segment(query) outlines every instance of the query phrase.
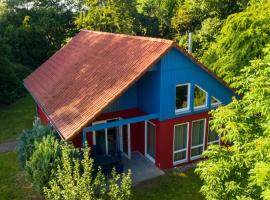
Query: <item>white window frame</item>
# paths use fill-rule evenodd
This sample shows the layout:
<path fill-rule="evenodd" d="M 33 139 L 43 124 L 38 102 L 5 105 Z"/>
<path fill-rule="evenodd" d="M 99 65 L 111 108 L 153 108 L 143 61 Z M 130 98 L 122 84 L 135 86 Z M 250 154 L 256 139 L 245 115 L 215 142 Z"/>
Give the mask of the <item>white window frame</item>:
<path fill-rule="evenodd" d="M 198 159 L 202 157 L 202 154 L 198 155 L 192 157 L 191 154 L 191 150 L 199 147 L 203 147 L 203 151 L 205 151 L 205 142 L 206 126 L 206 122 L 207 122 L 206 118 L 202 118 L 204 119 L 200 119 L 192 121 L 191 126 L 191 135 L 190 150 L 190 160 L 194 160 Z M 193 123 L 197 121 L 201 121 L 204 120 L 204 129 L 203 140 L 203 144 L 198 145 L 194 146 L 192 146 L 192 135 Z"/>
<path fill-rule="evenodd" d="M 103 123 L 107 123 L 107 121 L 112 120 L 118 120 L 122 119 L 119 117 L 115 117 L 117 118 L 113 118 L 100 121 L 93 122 L 92 125 L 102 124 Z M 103 129 L 105 130 L 105 141 L 106 155 L 108 155 L 108 136 L 107 132 L 108 128 Z M 93 145 L 96 145 L 96 131 L 93 131 L 92 137 L 93 143 Z"/>
<path fill-rule="evenodd" d="M 157 128 L 155 124 L 152 122 L 148 120 L 146 120 L 145 123 L 145 157 L 149 159 L 151 162 L 155 163 L 155 158 L 154 158 L 150 155 L 147 153 L 147 136 L 148 132 L 147 130 L 148 122 L 154 126 L 155 128 L 155 141 L 156 139 L 156 129 L 157 131 L 156 127 Z M 155 147 L 155 155 L 156 153 L 156 146 Z M 156 140 L 155 143 L 156 144 Z"/>
<path fill-rule="evenodd" d="M 205 108 L 207 108 L 208 98 L 208 92 L 205 91 L 207 90 L 205 90 L 196 84 L 194 84 L 194 87 L 193 94 L 194 92 L 193 99 L 194 97 L 193 102 L 194 110 Z M 206 97 L 205 101 L 205 104 L 203 105 L 198 106 L 194 106 L 195 98 L 195 87 L 197 87 L 201 90 L 206 94 L 205 99 Z"/>
<path fill-rule="evenodd" d="M 185 122 L 187 123 L 175 124 L 174 127 L 173 144 L 173 165 L 176 165 L 187 162 L 188 160 L 188 148 L 189 134 L 189 130 L 190 126 L 189 128 L 190 123 L 189 122 Z M 176 150 L 174 150 L 175 134 L 175 130 L 177 126 L 184 125 L 182 124 L 187 124 L 187 133 L 186 148 L 184 149 L 174 151 Z M 181 160 L 175 161 L 174 160 L 175 153 L 184 152 L 182 151 L 186 151 L 186 158 Z"/>
<path fill-rule="evenodd" d="M 221 143 L 221 139 L 220 135 L 218 135 L 219 139 L 214 141 L 209 142 L 208 140 L 209 138 L 210 129 L 210 125 L 208 121 L 208 129 L 207 142 L 207 146 L 210 144 L 214 144 L 218 142 L 219 146 Z M 209 122 L 211 119 L 210 117 Z"/>
<path fill-rule="evenodd" d="M 184 112 L 186 112 L 190 110 L 190 87 L 191 89 L 190 83 L 185 83 L 183 84 L 179 84 L 175 86 L 175 113 L 178 114 Z M 178 87 L 181 86 L 188 86 L 187 102 L 187 106 L 186 108 L 182 108 L 178 109 L 176 107 L 176 95 L 177 95 L 176 91 L 177 87 Z"/>
<path fill-rule="evenodd" d="M 211 107 L 215 107 L 221 105 L 222 103 L 220 100 L 213 96 L 211 96 L 210 101 Z M 211 103 L 212 98 L 213 98 L 219 102 L 213 103 Z"/>

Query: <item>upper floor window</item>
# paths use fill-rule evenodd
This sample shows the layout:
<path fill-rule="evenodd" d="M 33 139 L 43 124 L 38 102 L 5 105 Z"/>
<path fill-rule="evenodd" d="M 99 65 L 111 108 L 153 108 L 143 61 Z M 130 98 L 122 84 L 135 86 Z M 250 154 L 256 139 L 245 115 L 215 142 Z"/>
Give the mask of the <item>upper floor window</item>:
<path fill-rule="evenodd" d="M 194 93 L 194 107 L 195 109 L 198 108 L 206 107 L 207 105 L 207 92 L 203 90 L 203 89 L 196 85 L 195 84 Z"/>
<path fill-rule="evenodd" d="M 189 95 L 190 88 L 189 90 L 190 86 L 189 84 L 180 84 L 182 85 L 177 85 L 176 88 L 176 111 L 185 111 L 189 109 L 189 101 L 190 93 Z"/>
<path fill-rule="evenodd" d="M 211 100 L 211 106 L 217 106 L 221 104 L 221 101 L 220 101 L 214 97 L 212 95 Z"/>

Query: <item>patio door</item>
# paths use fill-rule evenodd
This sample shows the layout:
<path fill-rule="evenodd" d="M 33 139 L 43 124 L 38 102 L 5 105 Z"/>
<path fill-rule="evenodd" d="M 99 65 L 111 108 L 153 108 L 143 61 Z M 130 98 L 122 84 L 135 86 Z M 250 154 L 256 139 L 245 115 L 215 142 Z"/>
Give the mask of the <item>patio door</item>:
<path fill-rule="evenodd" d="M 129 159 L 131 159 L 131 147 L 130 130 L 130 124 L 126 124 L 128 125 L 123 125 L 122 127 L 122 131 L 120 133 L 121 142 L 120 144 L 120 148 L 124 156 L 128 158 Z"/>
<path fill-rule="evenodd" d="M 119 148 L 119 138 L 119 128 L 117 127 L 111 127 L 113 128 L 108 128 L 96 131 L 93 132 L 93 143 L 95 146 L 95 150 L 96 154 L 100 155 L 104 155 L 106 154 L 108 155 L 117 153 L 117 149 Z M 118 120 L 119 119 L 113 119 L 111 120 L 100 121 L 92 124 L 100 124 L 108 122 L 110 122 Z"/>
<path fill-rule="evenodd" d="M 148 158 L 153 162 L 155 162 L 156 152 L 156 126 L 152 122 L 148 121 L 146 122 L 145 123 L 145 156 Z"/>

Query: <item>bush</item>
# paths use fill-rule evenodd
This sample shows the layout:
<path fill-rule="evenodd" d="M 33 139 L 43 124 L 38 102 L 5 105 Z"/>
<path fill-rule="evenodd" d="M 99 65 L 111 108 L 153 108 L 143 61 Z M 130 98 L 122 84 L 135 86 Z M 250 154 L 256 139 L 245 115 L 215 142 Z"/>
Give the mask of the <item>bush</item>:
<path fill-rule="evenodd" d="M 33 128 L 29 130 L 24 130 L 20 135 L 20 143 L 17 147 L 18 158 L 22 167 L 25 168 L 26 162 L 27 161 L 29 160 L 33 153 L 35 149 L 37 144 L 41 142 L 42 138 L 47 135 L 53 135 L 56 137 L 57 137 L 55 133 L 52 131 L 50 127 L 42 125 L 39 120 L 40 119 L 36 118 L 33 124 Z"/>
<path fill-rule="evenodd" d="M 106 180 L 100 169 L 96 175 L 94 175 L 93 164 L 93 160 L 89 158 L 89 148 L 84 149 L 83 159 L 75 158 L 70 155 L 70 149 L 64 147 L 62 151 L 62 156 L 61 163 L 58 167 L 55 177 L 49 182 L 49 186 L 44 188 L 44 192 L 46 199 L 54 200 L 63 199 L 79 199 L 83 200 L 94 199 L 100 199 L 123 200 L 130 199 L 131 193 L 131 184 L 130 173 L 126 175 L 124 174 L 118 176 L 114 170 L 111 178 L 106 185 Z"/>
<path fill-rule="evenodd" d="M 61 158 L 61 146 L 63 146 L 63 142 L 60 141 L 51 135 L 47 135 L 46 137 L 44 136 L 41 142 L 37 144 L 36 148 L 31 157 L 30 156 L 30 160 L 26 162 L 26 171 L 32 182 L 35 189 L 41 193 L 42 193 L 43 186 L 44 187 L 48 185 L 48 183 L 53 176 L 53 172 L 56 171 L 56 170 Z"/>

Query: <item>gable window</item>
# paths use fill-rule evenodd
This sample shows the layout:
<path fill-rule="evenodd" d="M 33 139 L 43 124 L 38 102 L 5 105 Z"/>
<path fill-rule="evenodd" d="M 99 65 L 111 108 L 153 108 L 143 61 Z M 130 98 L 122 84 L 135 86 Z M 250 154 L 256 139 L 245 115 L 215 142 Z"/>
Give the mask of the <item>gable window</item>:
<path fill-rule="evenodd" d="M 195 84 L 194 93 L 194 106 L 195 110 L 197 108 L 202 108 L 207 106 L 207 92 L 203 90 L 203 89 L 196 85 Z"/>
<path fill-rule="evenodd" d="M 214 97 L 212 95 L 211 100 L 211 106 L 217 106 L 221 104 L 221 101 L 220 101 Z"/>
<path fill-rule="evenodd" d="M 190 93 L 189 95 L 190 85 L 188 84 L 180 84 L 182 85 L 177 85 L 176 88 L 176 112 L 186 111 L 189 110 L 189 101 Z"/>
<path fill-rule="evenodd" d="M 191 159 L 195 159 L 200 158 L 202 153 L 204 149 L 204 142 L 205 128 L 206 120 L 204 119 L 201 120 L 193 121 L 192 124 L 191 144 Z"/>

